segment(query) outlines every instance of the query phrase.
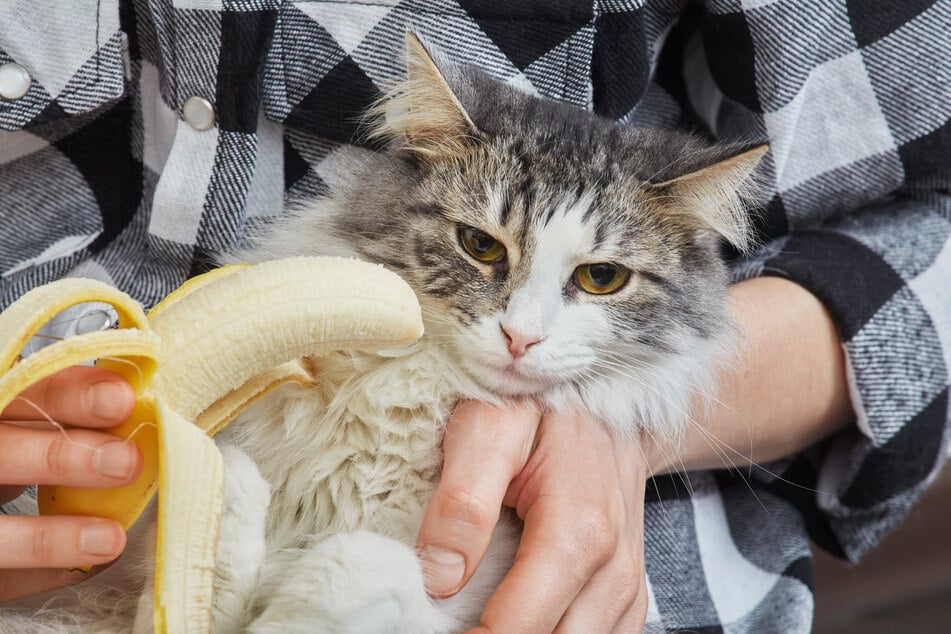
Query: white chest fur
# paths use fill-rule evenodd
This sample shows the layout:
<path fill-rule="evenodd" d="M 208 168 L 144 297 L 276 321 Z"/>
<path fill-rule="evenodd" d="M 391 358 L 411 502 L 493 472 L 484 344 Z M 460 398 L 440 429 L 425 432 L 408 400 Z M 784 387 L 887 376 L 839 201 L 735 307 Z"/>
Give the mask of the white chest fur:
<path fill-rule="evenodd" d="M 286 386 L 259 400 L 221 433 L 221 442 L 235 446 L 254 461 L 272 491 L 265 526 L 259 532 L 245 529 L 254 513 L 243 514 L 238 508 L 248 501 L 247 487 L 235 498 L 237 514 L 225 512 L 219 549 L 216 622 L 225 629 L 253 620 L 252 631 L 279 631 L 289 622 L 319 624 L 340 632 L 385 631 L 449 632 L 477 624 L 482 605 L 511 563 L 518 540 L 515 525 L 507 521 L 499 524 L 487 560 L 463 592 L 449 600 L 433 603 L 424 593 L 420 567 L 412 548 L 424 512 L 437 483 L 442 460 L 441 443 L 444 426 L 454 401 L 461 397 L 490 398 L 433 346 L 420 343 L 381 355 L 341 354 L 317 360 L 319 385 L 312 388 Z M 229 571 L 247 567 L 251 559 L 260 561 L 260 573 L 232 575 Z M 232 471 L 232 486 L 246 475 Z M 242 463 L 230 461 L 231 469 Z"/>
<path fill-rule="evenodd" d="M 316 388 L 284 387 L 254 404 L 225 431 L 223 441 L 235 444 L 253 459 L 273 492 L 268 517 L 268 537 L 271 550 L 301 546 L 304 539 L 329 533 L 366 529 L 400 539 L 414 538 L 423 509 L 435 486 L 441 463 L 441 436 L 454 399 L 481 391 L 454 370 L 433 347 L 419 344 L 383 355 L 341 354 L 316 360 L 319 370 Z"/>

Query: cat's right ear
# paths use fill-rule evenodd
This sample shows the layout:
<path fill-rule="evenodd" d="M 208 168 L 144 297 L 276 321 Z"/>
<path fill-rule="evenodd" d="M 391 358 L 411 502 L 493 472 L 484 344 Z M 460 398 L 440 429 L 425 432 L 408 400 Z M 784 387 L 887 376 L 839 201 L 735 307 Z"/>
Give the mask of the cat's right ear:
<path fill-rule="evenodd" d="M 370 113 L 376 118 L 372 126 L 371 137 L 396 141 L 397 147 L 413 152 L 423 159 L 451 155 L 464 151 L 471 142 L 480 138 L 480 133 L 451 87 L 446 73 L 454 73 L 455 69 L 444 63 L 438 63 L 415 34 L 407 32 L 406 39 L 407 79 L 395 87 Z"/>
<path fill-rule="evenodd" d="M 768 151 L 768 145 L 762 145 L 728 157 L 713 164 L 665 182 L 652 185 L 654 193 L 670 201 L 669 205 L 680 212 L 680 216 L 686 224 L 702 231 L 711 231 L 723 238 L 740 251 L 746 253 L 753 247 L 752 225 L 749 218 L 747 201 L 754 200 L 759 197 L 760 184 L 757 179 L 757 168 L 762 158 Z"/>

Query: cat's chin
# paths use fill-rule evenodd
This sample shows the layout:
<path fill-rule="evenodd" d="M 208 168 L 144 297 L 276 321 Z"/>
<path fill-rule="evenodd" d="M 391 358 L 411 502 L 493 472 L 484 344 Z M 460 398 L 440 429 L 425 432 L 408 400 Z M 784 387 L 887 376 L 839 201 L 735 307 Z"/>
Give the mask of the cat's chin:
<path fill-rule="evenodd" d="M 509 367 L 500 368 L 487 366 L 476 368 L 470 368 L 469 372 L 482 387 L 496 395 L 504 397 L 535 396 L 550 390 L 554 384 L 551 380 L 528 374 Z"/>

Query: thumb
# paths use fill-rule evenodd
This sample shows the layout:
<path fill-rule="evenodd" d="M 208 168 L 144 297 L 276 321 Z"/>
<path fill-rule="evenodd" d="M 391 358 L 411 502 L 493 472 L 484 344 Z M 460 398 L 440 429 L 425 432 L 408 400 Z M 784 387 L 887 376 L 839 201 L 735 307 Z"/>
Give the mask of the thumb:
<path fill-rule="evenodd" d="M 429 594 L 437 598 L 452 596 L 467 583 L 484 556 L 500 514 L 503 498 L 510 483 L 525 464 L 530 454 L 540 415 L 532 406 L 514 405 L 504 408 L 473 401 L 462 401 L 456 408 L 450 418 L 444 437 L 444 464 L 441 480 L 426 511 L 417 539 L 417 548 Z"/>

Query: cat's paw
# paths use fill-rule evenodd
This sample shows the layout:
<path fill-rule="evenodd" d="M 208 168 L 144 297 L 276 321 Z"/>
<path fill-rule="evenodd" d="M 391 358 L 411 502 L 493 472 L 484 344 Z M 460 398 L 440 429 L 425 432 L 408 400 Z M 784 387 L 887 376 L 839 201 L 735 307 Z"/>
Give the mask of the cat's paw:
<path fill-rule="evenodd" d="M 224 476 L 223 515 L 241 517 L 248 521 L 263 524 L 270 499 L 270 487 L 251 458 L 241 449 L 233 445 L 223 443 L 219 448 L 223 460 Z"/>
<path fill-rule="evenodd" d="M 280 580 L 263 613 L 250 627 L 250 631 L 259 634 L 274 633 L 285 634 L 289 631 L 318 631 L 339 634 L 374 634 L 412 632 L 421 634 L 452 631 L 452 625 L 436 607 L 425 591 L 419 561 L 412 548 L 396 540 L 366 531 L 333 535 L 309 547 L 291 566 L 280 571 Z"/>
<path fill-rule="evenodd" d="M 224 468 L 224 485 L 222 515 L 216 557 L 215 598 L 213 608 L 214 632 L 229 632 L 239 630 L 246 620 L 246 611 L 257 588 L 260 574 L 267 552 L 265 533 L 266 514 L 270 499 L 270 487 L 261 475 L 256 465 L 242 450 L 230 445 L 221 445 Z"/>

